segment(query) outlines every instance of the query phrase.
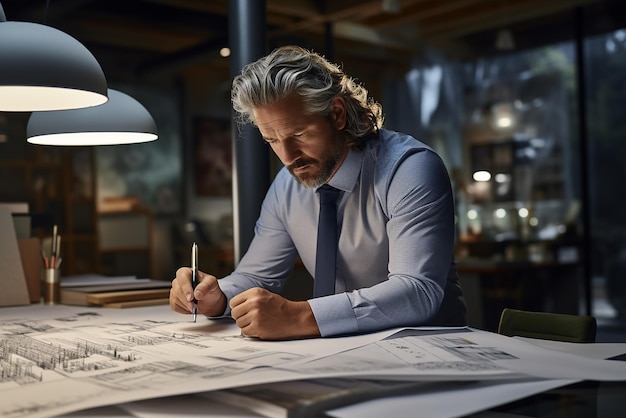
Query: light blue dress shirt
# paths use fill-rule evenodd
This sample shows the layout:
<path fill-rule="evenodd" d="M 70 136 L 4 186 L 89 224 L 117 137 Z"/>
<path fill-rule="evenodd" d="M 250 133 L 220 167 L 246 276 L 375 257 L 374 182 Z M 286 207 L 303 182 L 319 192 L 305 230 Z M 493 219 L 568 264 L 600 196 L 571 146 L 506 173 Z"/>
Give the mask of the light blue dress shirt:
<path fill-rule="evenodd" d="M 424 144 L 407 135 L 382 129 L 378 139 L 370 140 L 365 150 L 358 152 L 351 151 L 328 184 L 342 191 L 338 204 L 339 237 L 336 276 L 336 294 L 308 300 L 322 336 L 367 332 L 398 326 L 420 325 L 431 322 L 439 312 L 444 298 L 444 289 L 454 288 L 455 297 L 462 299 L 453 256 L 454 234 L 454 203 L 449 176 L 440 157 Z M 228 299 L 249 288 L 262 287 L 278 293 L 286 282 L 298 254 L 309 273 L 314 277 L 319 198 L 315 190 L 301 186 L 284 167 L 279 171 L 264 200 L 251 245 L 233 273 L 219 280 L 220 287 Z M 465 307 L 463 302 L 450 308 L 460 312 L 451 312 L 463 323 L 465 319 Z"/>

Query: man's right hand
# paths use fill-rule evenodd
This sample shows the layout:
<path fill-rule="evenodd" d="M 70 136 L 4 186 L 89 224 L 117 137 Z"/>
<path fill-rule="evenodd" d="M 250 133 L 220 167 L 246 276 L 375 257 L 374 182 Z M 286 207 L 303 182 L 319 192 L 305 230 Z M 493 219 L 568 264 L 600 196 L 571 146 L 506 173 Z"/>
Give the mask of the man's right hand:
<path fill-rule="evenodd" d="M 192 268 L 182 267 L 177 270 L 175 279 L 173 279 L 169 299 L 171 309 L 176 312 L 184 314 L 191 314 L 193 309 L 194 301 L 194 296 L 197 301 L 198 312 L 196 313 L 208 316 L 221 316 L 224 312 L 226 308 L 226 297 L 219 287 L 216 277 L 209 274 L 198 271 L 198 278 L 199 282 L 194 292 L 191 281 Z"/>

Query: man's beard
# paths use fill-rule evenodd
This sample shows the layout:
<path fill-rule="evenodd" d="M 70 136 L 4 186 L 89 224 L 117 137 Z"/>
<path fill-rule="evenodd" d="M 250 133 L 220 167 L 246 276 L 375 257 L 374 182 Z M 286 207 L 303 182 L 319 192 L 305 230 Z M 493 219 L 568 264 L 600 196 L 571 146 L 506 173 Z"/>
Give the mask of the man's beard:
<path fill-rule="evenodd" d="M 308 188 L 316 188 L 326 183 L 335 170 L 341 159 L 344 152 L 344 144 L 340 136 L 336 135 L 333 142 L 334 146 L 325 153 L 320 161 L 309 159 L 308 160 L 300 159 L 286 167 L 289 171 L 296 179 L 299 183 Z M 298 175 L 294 173 L 294 169 L 310 164 L 310 165 L 319 167 L 319 174 L 311 176 L 305 175 Z"/>

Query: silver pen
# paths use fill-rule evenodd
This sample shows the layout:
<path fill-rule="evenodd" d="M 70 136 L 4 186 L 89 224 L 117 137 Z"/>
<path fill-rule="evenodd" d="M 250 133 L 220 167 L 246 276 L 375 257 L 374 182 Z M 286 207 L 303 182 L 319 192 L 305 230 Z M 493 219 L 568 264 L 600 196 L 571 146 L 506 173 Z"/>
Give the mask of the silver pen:
<path fill-rule="evenodd" d="M 198 283 L 198 248 L 196 243 L 194 242 L 192 246 L 191 262 L 192 276 L 192 287 L 194 291 Z M 193 316 L 193 320 L 195 324 L 197 317 L 197 312 L 198 308 L 197 301 L 194 296 L 193 303 L 194 301 L 193 312 L 192 310 Z"/>

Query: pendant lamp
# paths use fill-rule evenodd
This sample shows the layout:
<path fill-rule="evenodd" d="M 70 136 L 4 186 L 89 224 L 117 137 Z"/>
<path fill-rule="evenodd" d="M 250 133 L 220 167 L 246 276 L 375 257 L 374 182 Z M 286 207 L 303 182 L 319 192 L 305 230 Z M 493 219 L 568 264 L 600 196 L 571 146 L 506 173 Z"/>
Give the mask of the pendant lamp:
<path fill-rule="evenodd" d="M 109 100 L 102 105 L 86 108 L 32 113 L 27 124 L 27 141 L 34 144 L 43 145 L 76 146 L 97 145 L 109 145 L 139 143 L 156 140 L 158 136 L 155 122 L 145 107 L 135 99 L 128 95 L 116 90 L 108 89 Z"/>
<path fill-rule="evenodd" d="M 82 108 L 101 104 L 107 101 L 107 83 L 103 71 L 95 57 L 77 40 L 63 32 L 48 26 L 34 23 L 7 21 L 0 3 L 0 111 L 24 112 Z"/>

